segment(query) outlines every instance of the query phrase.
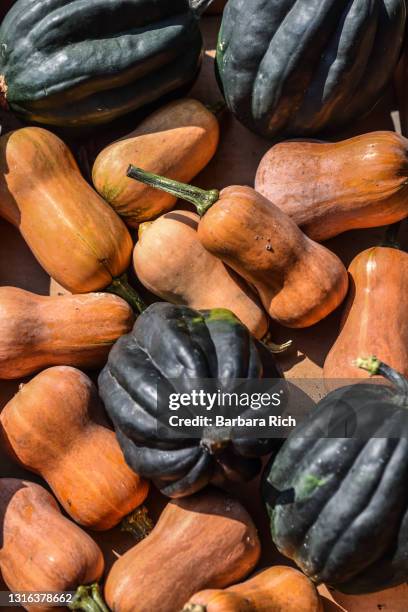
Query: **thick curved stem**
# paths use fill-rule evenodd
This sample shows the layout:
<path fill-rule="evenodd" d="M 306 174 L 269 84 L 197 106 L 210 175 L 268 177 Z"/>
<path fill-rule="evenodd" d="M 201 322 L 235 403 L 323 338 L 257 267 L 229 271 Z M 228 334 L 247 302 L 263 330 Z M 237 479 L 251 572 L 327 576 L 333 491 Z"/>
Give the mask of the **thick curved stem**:
<path fill-rule="evenodd" d="M 219 198 L 219 190 L 212 190 L 208 191 L 145 171 L 132 165 L 130 165 L 127 171 L 127 176 L 131 178 L 139 181 L 154 188 L 168 193 L 178 198 L 184 199 L 195 206 L 199 215 L 203 216 L 206 212 Z"/>
<path fill-rule="evenodd" d="M 149 535 L 153 528 L 154 524 L 149 515 L 146 506 L 141 506 L 124 518 L 121 524 L 121 529 L 132 534 L 138 542 L 142 540 Z"/>
<path fill-rule="evenodd" d="M 73 610 L 81 610 L 85 612 L 110 612 L 103 599 L 98 584 L 94 584 L 89 586 L 80 586 L 77 590 L 73 600 L 68 606 L 68 609 Z"/>
<path fill-rule="evenodd" d="M 370 376 L 378 375 L 382 376 L 394 384 L 397 389 L 403 393 L 404 399 L 408 399 L 408 379 L 400 373 L 386 364 L 382 362 L 374 356 L 371 356 L 367 358 L 358 358 L 355 362 L 356 366 L 369 372 Z"/>
<path fill-rule="evenodd" d="M 125 300 L 131 306 L 135 313 L 142 313 L 146 309 L 146 305 L 133 287 L 132 288 L 128 281 L 127 274 L 123 274 L 122 276 L 114 279 L 113 280 L 110 286 L 104 289 L 104 292 L 112 293 L 117 295 Z"/>
<path fill-rule="evenodd" d="M 181 612 L 206 612 L 207 610 L 206 606 L 205 606 L 198 604 L 191 603 L 191 604 L 186 605 Z"/>

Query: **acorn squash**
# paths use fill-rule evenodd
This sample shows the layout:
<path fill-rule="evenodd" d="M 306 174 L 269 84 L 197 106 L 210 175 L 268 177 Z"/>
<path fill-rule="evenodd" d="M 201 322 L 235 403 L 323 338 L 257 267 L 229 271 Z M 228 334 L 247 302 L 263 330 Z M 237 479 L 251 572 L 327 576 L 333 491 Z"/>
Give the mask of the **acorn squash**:
<path fill-rule="evenodd" d="M 18 0 L 5 17 L 0 29 L 0 106 L 7 107 L 26 120 L 42 124 L 75 127 L 107 123 L 124 114 L 136 110 L 186 86 L 194 80 L 201 60 L 202 42 L 196 13 L 191 9 L 187 0 L 155 0 L 121 0 L 114 2 L 107 0 Z"/>
<path fill-rule="evenodd" d="M 225 480 L 249 480 L 259 472 L 261 465 L 259 457 L 270 452 L 279 440 L 248 438 L 227 429 L 220 435 L 220 427 L 207 427 L 196 437 L 184 436 L 169 425 L 169 395 L 176 391 L 190 392 L 197 388 L 197 380 L 217 379 L 230 391 L 235 388 L 237 379 L 279 378 L 281 374 L 266 346 L 251 336 L 248 330 L 229 310 L 219 309 L 200 311 L 167 303 L 154 303 L 140 316 L 131 333 L 120 338 L 111 350 L 107 364 L 99 377 L 99 392 L 114 426 L 127 463 L 140 475 L 148 477 L 168 497 L 180 497 L 194 493 L 210 483 Z"/>
<path fill-rule="evenodd" d="M 225 9 L 218 42 L 216 66 L 220 85 L 229 108 L 243 124 L 253 131 L 269 138 L 308 135 L 342 126 L 369 110 L 378 100 L 391 77 L 401 52 L 406 16 L 405 0 L 254 0 L 229 0 Z"/>
<path fill-rule="evenodd" d="M 266 470 L 263 487 L 263 495 L 270 517 L 272 538 L 279 551 L 296 562 L 302 571 L 316 583 L 324 582 L 345 593 L 356 594 L 378 591 L 406 582 L 408 578 L 408 500 L 406 486 L 408 475 L 408 380 L 391 368 L 374 358 L 357 360 L 361 366 L 373 375 L 378 374 L 387 377 L 387 384 L 375 384 L 363 382 L 335 390 L 325 397 L 288 438 L 272 463 Z"/>

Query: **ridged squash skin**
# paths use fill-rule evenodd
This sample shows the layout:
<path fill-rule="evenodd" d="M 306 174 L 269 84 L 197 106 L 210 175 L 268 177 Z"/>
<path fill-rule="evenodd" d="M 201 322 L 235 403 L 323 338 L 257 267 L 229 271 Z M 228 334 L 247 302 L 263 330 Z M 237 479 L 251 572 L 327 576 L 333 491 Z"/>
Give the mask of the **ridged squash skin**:
<path fill-rule="evenodd" d="M 191 9 L 187 0 L 118 0 L 44 0 L 18 0 L 5 17 L 0 29 L 0 99 L 3 107 L 7 107 L 27 121 L 43 124 L 73 128 L 107 123 L 128 112 L 136 110 L 190 84 L 197 74 L 201 58 L 202 42 L 197 17 Z"/>
<path fill-rule="evenodd" d="M 164 174 L 178 181 L 189 181 L 199 173 L 208 163 L 216 152 L 219 140 L 219 125 L 215 115 L 200 102 L 193 99 L 181 99 L 164 106 L 141 122 L 134 131 L 103 149 L 95 161 L 92 172 L 94 185 L 99 193 L 130 226 L 137 226 L 141 223 L 153 219 L 175 206 L 177 198 L 168 194 L 153 189 L 132 180 L 126 176 L 126 170 L 131 163 L 140 163 L 145 169 L 158 174 Z"/>
<path fill-rule="evenodd" d="M 138 278 L 149 291 L 167 301 L 199 310 L 207 310 L 213 308 L 225 308 L 232 311 L 248 328 L 255 337 L 261 339 L 266 335 L 268 328 L 268 319 L 255 293 L 240 277 L 204 248 L 198 238 L 197 231 L 200 218 L 196 213 L 180 210 L 174 210 L 149 223 L 141 225 L 139 231 L 139 239 L 134 249 L 133 258 L 134 269 Z"/>
<path fill-rule="evenodd" d="M 0 481 L 0 519 L 2 526 L 2 544 L 0 552 L 0 567 L 3 579 L 11 592 L 28 591 L 41 593 L 48 592 L 74 591 L 81 585 L 85 585 L 98 581 L 103 574 L 104 562 L 101 550 L 88 534 L 62 514 L 54 497 L 45 489 L 37 484 L 26 481 L 3 477 Z M 39 612 L 44 612 L 63 609 L 45 605 L 26 605 L 24 609 Z"/>
<path fill-rule="evenodd" d="M 131 330 L 134 322 L 134 315 L 129 305 L 119 297 L 105 293 L 96 293 L 79 295 L 47 296 L 40 296 L 15 287 L 0 287 L 0 379 L 14 379 L 29 375 L 45 367 L 53 365 L 67 365 L 92 369 L 102 367 L 106 362 L 110 348 L 119 337 Z"/>
<path fill-rule="evenodd" d="M 234 437 L 234 431 L 226 430 L 223 439 L 219 438 L 219 428 L 209 427 L 202 431 L 202 435 L 185 439 L 176 435 L 168 421 L 169 407 L 166 399 L 180 384 L 185 391 L 197 389 L 197 380 L 213 379 L 234 390 L 238 378 L 242 389 L 243 380 L 278 379 L 282 374 L 269 350 L 252 336 L 247 329 L 230 311 L 222 309 L 200 311 L 163 302 L 153 304 L 139 316 L 131 333 L 119 339 L 109 354 L 108 362 L 98 378 L 99 393 L 114 426 L 127 462 L 138 474 L 152 480 L 162 493 L 173 498 L 183 497 L 198 491 L 211 482 L 251 480 L 261 469 L 260 456 L 270 453 L 279 440 L 259 439 L 248 436 Z"/>
<path fill-rule="evenodd" d="M 219 82 L 229 109 L 249 129 L 267 138 L 309 135 L 342 127 L 369 110 L 378 101 L 396 66 L 401 52 L 406 18 L 405 0 L 250 0 L 229 0 L 225 9 L 218 42 L 216 65 Z"/>
<path fill-rule="evenodd" d="M 105 597 L 111 612 L 151 612 L 156 611 L 179 612 L 185 602 L 193 592 L 210 585 L 216 588 L 222 588 L 243 578 L 255 567 L 260 555 L 260 544 L 256 528 L 250 516 L 240 502 L 221 490 L 209 488 L 192 496 L 168 503 L 151 533 L 145 539 L 119 558 L 113 566 L 107 578 L 105 589 Z"/>
<path fill-rule="evenodd" d="M 103 289 L 111 284 L 114 278 L 121 276 L 129 266 L 133 245 L 131 237 L 125 225 L 112 209 L 92 188 L 82 176 L 71 152 L 62 140 L 48 130 L 28 126 L 0 137 L 0 215 L 17 227 L 41 266 L 59 283 L 73 293 L 86 293 Z"/>
<path fill-rule="evenodd" d="M 377 131 L 360 135 L 341 141 L 332 143 L 319 141 L 293 140 L 276 144 L 265 154 L 258 167 L 255 182 L 255 189 L 284 211 L 312 240 L 323 241 L 351 229 L 374 227 L 392 224 L 408 216 L 408 140 L 395 132 L 387 131 Z"/>
<path fill-rule="evenodd" d="M 325 361 L 323 372 L 326 379 L 335 383 L 336 379 L 347 378 L 367 378 L 368 374 L 364 370 L 355 367 L 354 362 L 358 357 L 373 355 L 408 377 L 408 323 L 405 304 L 408 291 L 408 254 L 401 250 L 389 247 L 380 246 L 368 249 L 357 255 L 349 266 L 350 288 L 343 312 L 340 332 Z"/>
<path fill-rule="evenodd" d="M 280 552 L 294 561 L 303 572 L 316 583 L 325 583 L 342 592 L 355 595 L 383 590 L 406 582 L 408 578 L 408 501 L 406 491 L 408 472 L 408 380 L 385 364 L 380 364 L 380 368 L 371 371 L 388 377 L 387 384 L 381 380 L 378 384 L 363 382 L 342 387 L 328 394 L 306 417 L 290 435 L 265 471 L 262 494 L 269 514 L 272 539 Z"/>
<path fill-rule="evenodd" d="M 6 405 L 0 415 L 1 432 L 6 448 L 13 457 L 28 470 L 41 475 L 51 488 L 65 510 L 76 522 L 87 528 L 99 531 L 110 529 L 142 503 L 148 494 L 148 483 L 142 479 L 127 466 L 113 431 L 106 426 L 102 407 L 94 384 L 84 373 L 71 367 L 61 366 L 47 369 L 22 386 L 18 392 Z"/>

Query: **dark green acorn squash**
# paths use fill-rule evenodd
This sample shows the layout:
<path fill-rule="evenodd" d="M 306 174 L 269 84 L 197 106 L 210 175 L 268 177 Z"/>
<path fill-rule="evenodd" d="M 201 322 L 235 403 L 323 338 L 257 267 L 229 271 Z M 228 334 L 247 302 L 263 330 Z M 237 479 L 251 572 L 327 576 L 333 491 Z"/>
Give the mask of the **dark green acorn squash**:
<path fill-rule="evenodd" d="M 18 0 L 5 17 L 0 29 L 0 106 L 7 107 L 26 120 L 38 123 L 59 126 L 85 126 L 107 123 L 124 114 L 138 109 L 190 84 L 198 72 L 202 50 L 202 41 L 196 12 L 191 9 L 188 0 L 25 0 Z"/>
<path fill-rule="evenodd" d="M 218 430 L 206 429 L 202 438 L 183 438 L 161 420 L 161 414 L 169 413 L 168 396 L 175 391 L 195 389 L 197 379 L 215 379 L 223 382 L 223 388 L 230 390 L 228 383 L 232 386 L 237 379 L 281 378 L 281 374 L 267 348 L 253 337 L 244 325 L 228 310 L 195 311 L 184 306 L 176 306 L 166 303 L 155 303 L 140 315 L 131 333 L 119 339 L 110 352 L 108 362 L 99 377 L 99 392 L 114 426 L 127 462 L 137 473 L 151 479 L 160 490 L 169 497 L 180 497 L 194 493 L 210 482 L 218 482 L 224 479 L 247 480 L 255 476 L 261 468 L 260 456 L 268 453 L 279 444 L 278 440 L 232 437 L 229 430 L 221 440 Z"/>
<path fill-rule="evenodd" d="M 278 549 L 285 555 L 295 561 L 305 574 L 318 583 L 324 582 L 345 593 L 356 594 L 378 591 L 408 581 L 408 380 L 387 366 L 375 360 L 368 360 L 368 369 L 374 374 L 382 374 L 395 385 L 361 383 L 337 389 L 321 401 L 318 406 L 288 438 L 272 463 L 266 470 L 263 485 L 263 495 L 270 517 L 272 538 Z"/>
<path fill-rule="evenodd" d="M 391 78 L 402 47 L 406 15 L 405 0 L 250 0 L 229 0 L 225 9 L 218 43 L 216 64 L 219 82 L 229 108 L 243 124 L 253 131 L 269 138 L 308 135 L 342 126 L 366 112 L 377 102 L 387 83 Z"/>

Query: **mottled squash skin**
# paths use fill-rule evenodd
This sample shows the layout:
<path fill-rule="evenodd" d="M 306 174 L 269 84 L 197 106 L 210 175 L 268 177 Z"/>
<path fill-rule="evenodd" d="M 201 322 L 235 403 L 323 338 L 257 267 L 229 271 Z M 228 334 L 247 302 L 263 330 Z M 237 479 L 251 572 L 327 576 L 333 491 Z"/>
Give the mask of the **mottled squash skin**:
<path fill-rule="evenodd" d="M 105 293 L 96 293 L 77 295 L 40 296 L 18 288 L 10 287 L 0 287 L 0 379 L 18 379 L 50 365 L 69 365 L 84 368 L 96 369 L 104 366 L 111 347 L 118 338 L 131 330 L 134 322 L 134 315 L 129 305 L 119 297 Z"/>
<path fill-rule="evenodd" d="M 168 612 L 179 612 L 188 598 L 196 591 L 211 585 L 215 588 L 222 588 L 243 578 L 255 567 L 260 555 L 260 544 L 256 529 L 249 515 L 239 502 L 220 490 L 209 488 L 184 500 L 172 501 L 167 505 L 150 535 L 122 556 L 113 566 L 108 576 L 105 587 L 105 597 L 111 612 L 151 612 L 156 609 Z"/>
<path fill-rule="evenodd" d="M 4 580 L 10 591 L 53 592 L 74 591 L 80 586 L 98 581 L 103 574 L 104 562 L 102 552 L 94 541 L 74 523 L 61 514 L 58 504 L 49 492 L 39 485 L 26 481 L 4 478 L 0 482 L 0 519 L 2 526 L 2 546 L 0 552 L 0 569 Z M 35 612 L 44 612 L 63 609 L 44 605 L 25 605 L 24 609 Z"/>
<path fill-rule="evenodd" d="M 317 141 L 293 140 L 276 144 L 265 154 L 258 167 L 255 182 L 255 189 L 284 211 L 313 240 L 322 241 L 352 229 L 382 226 L 394 223 L 408 216 L 408 140 L 395 132 L 377 131 L 357 136 L 343 141 L 328 143 Z"/>
<path fill-rule="evenodd" d="M 62 366 L 46 369 L 23 386 L 4 408 L 0 415 L 1 432 L 7 448 L 12 456 L 27 469 L 39 474 L 46 480 L 65 510 L 77 523 L 94 530 L 106 530 L 111 528 L 143 502 L 148 492 L 148 483 L 135 474 L 126 464 L 114 433 L 106 425 L 96 389 L 91 380 L 82 372 L 73 368 Z"/>

